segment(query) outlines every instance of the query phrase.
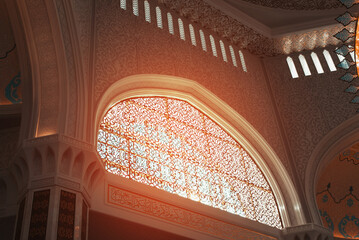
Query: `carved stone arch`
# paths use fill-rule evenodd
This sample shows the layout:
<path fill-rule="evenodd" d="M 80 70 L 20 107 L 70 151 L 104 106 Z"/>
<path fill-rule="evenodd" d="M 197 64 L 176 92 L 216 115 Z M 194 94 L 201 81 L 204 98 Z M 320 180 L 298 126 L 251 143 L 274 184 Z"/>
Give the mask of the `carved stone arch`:
<path fill-rule="evenodd" d="M 93 162 L 89 164 L 86 170 L 84 177 L 84 181 L 87 183 L 89 183 L 93 172 L 96 170 L 96 164 L 97 166 L 96 162 Z"/>
<path fill-rule="evenodd" d="M 44 167 L 43 166 L 43 158 L 39 150 L 37 149 L 35 149 L 33 153 L 31 167 L 31 172 L 33 176 L 38 176 L 42 174 L 43 172 Z"/>
<path fill-rule="evenodd" d="M 122 100 L 133 97 L 155 96 L 162 97 L 173 97 L 178 99 L 187 101 L 196 108 L 199 109 L 211 118 L 234 137 L 251 155 L 265 175 L 273 191 L 279 207 L 284 227 L 303 224 L 305 222 L 299 198 L 293 183 L 288 173 L 282 164 L 279 158 L 272 148 L 248 121 L 215 95 L 196 82 L 191 80 L 178 77 L 161 75 L 151 75 L 146 74 L 127 77 L 116 82 L 109 87 L 103 95 L 96 107 L 95 119 L 91 135 L 93 140 L 93 144 L 96 145 L 96 134 L 98 130 L 99 124 L 104 115 L 113 104 Z"/>
<path fill-rule="evenodd" d="M 28 88 L 24 97 L 24 102 L 27 105 L 23 107 L 25 116 L 22 121 L 28 121 L 22 133 L 22 138 L 33 138 L 53 134 L 59 132 L 60 95 L 67 81 L 59 81 L 66 76 L 61 73 L 65 72 L 61 66 L 61 59 L 65 62 L 65 58 L 61 53 L 61 41 L 55 7 L 53 1 L 47 2 L 38 0 L 32 1 L 19 0 L 21 1 L 11 1 L 16 2 L 19 14 L 15 14 L 21 23 L 24 30 L 24 41 L 23 45 L 28 47 L 28 51 L 29 59 L 26 64 L 29 80 Z"/>
<path fill-rule="evenodd" d="M 56 158 L 54 150 L 49 146 L 48 146 L 46 150 L 46 156 L 45 160 L 46 170 L 48 173 L 52 173 L 55 172 L 56 168 Z"/>
<path fill-rule="evenodd" d="M 90 84 L 90 76 L 91 70 L 89 69 L 90 55 L 91 27 L 91 9 L 94 3 L 90 1 L 57 1 L 55 5 L 57 13 L 58 30 L 61 35 L 59 39 L 55 39 L 55 44 L 61 47 L 62 57 L 59 64 L 64 73 L 61 80 L 63 85 L 63 90 L 61 94 L 62 105 L 61 110 L 64 114 L 60 121 L 60 131 L 67 135 L 83 140 L 86 138 L 86 129 L 88 118 L 88 114 L 89 108 L 87 107 L 90 96 L 90 92 L 88 88 Z"/>
<path fill-rule="evenodd" d="M 73 163 L 71 173 L 72 176 L 80 179 L 82 178 L 84 165 L 84 155 L 83 151 L 80 151 L 76 156 Z"/>
<path fill-rule="evenodd" d="M 70 169 L 72 165 L 73 157 L 73 155 L 71 147 L 69 147 L 63 152 L 60 163 L 60 167 L 59 168 L 61 173 L 68 174 L 70 173 Z"/>
<path fill-rule="evenodd" d="M 100 166 L 100 163 L 97 160 L 93 161 L 87 166 L 82 169 L 87 169 L 82 177 L 84 186 L 90 194 L 94 189 L 95 189 L 96 185 L 103 177 L 104 176 Z"/>
<path fill-rule="evenodd" d="M 318 143 L 309 159 L 306 169 L 305 182 L 305 192 L 312 219 L 315 224 L 322 225 L 322 223 L 317 206 L 316 202 L 315 189 L 319 177 L 322 170 L 326 167 L 329 162 L 341 152 L 347 148 L 353 145 L 359 141 L 359 115 L 357 115 L 347 120 L 332 130 Z"/>
<path fill-rule="evenodd" d="M 25 174 L 22 168 L 16 163 L 15 163 L 12 168 L 13 173 L 16 178 L 19 185 L 17 186 L 19 186 L 19 190 L 24 187 L 24 184 L 26 184 L 25 175 Z"/>
<path fill-rule="evenodd" d="M 21 156 L 20 156 L 15 160 L 14 164 L 17 164 L 20 168 L 22 170 L 23 176 L 23 180 L 25 185 L 27 184 L 29 177 L 30 171 L 29 173 L 29 168 L 28 164 L 25 159 Z"/>
<path fill-rule="evenodd" d="M 100 174 L 101 172 L 100 168 L 98 168 L 91 174 L 88 184 L 89 189 L 91 192 L 94 188 L 95 186 L 95 184 L 100 177 L 102 175 Z"/>

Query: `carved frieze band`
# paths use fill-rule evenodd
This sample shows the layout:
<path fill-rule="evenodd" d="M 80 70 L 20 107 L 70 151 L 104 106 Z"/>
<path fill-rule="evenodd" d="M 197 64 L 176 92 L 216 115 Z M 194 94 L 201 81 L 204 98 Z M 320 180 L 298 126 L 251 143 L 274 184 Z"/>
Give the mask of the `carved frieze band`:
<path fill-rule="evenodd" d="M 202 27 L 216 33 L 220 38 L 225 39 L 241 49 L 245 49 L 253 54 L 263 56 L 275 56 L 281 54 L 288 54 L 294 52 L 299 52 L 305 50 L 311 50 L 326 46 L 340 44 L 337 39 L 327 37 L 336 33 L 336 27 L 327 27 L 324 29 L 311 31 L 303 33 L 291 34 L 275 38 L 265 36 L 252 28 L 243 24 L 237 20 L 227 15 L 205 1 L 201 0 L 157 0 L 169 9 L 192 22 L 197 23 Z M 268 6 L 276 8 L 304 10 L 313 9 L 328 9 L 335 8 L 341 5 L 337 0 L 331 0 L 321 1 L 317 0 L 309 1 L 299 0 L 295 1 L 275 0 L 245 0 L 260 5 Z"/>
<path fill-rule="evenodd" d="M 223 239 L 252 239 L 256 240 L 263 239 L 277 239 L 273 237 L 260 234 L 247 229 L 212 218 L 169 204 L 134 193 L 109 184 L 108 187 L 108 194 L 107 199 L 108 203 L 152 216 L 202 232 L 217 236 Z"/>
<path fill-rule="evenodd" d="M 68 136 L 57 134 L 53 134 L 55 135 L 50 135 L 36 138 L 30 139 L 24 141 L 24 147 L 36 145 L 41 145 L 45 143 L 56 142 L 60 142 L 73 146 L 86 150 L 91 151 L 94 149 L 94 146 L 88 143 L 80 141 L 74 138 Z"/>
<path fill-rule="evenodd" d="M 337 0 L 328 0 L 324 1 L 320 0 L 314 0 L 310 1 L 302 0 L 291 1 L 283 0 L 243 0 L 245 1 L 254 4 L 272 8 L 277 8 L 295 10 L 318 10 L 329 9 L 338 8 L 342 6 L 342 4 Z"/>

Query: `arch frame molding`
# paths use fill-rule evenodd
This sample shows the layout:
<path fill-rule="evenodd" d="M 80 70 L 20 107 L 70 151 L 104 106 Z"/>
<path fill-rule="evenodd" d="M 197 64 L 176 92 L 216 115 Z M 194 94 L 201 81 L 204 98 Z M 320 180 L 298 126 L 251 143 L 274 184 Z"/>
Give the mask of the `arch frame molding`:
<path fill-rule="evenodd" d="M 116 103 L 122 100 L 135 97 L 145 97 L 154 96 L 175 98 L 186 101 L 209 117 L 234 138 L 252 157 L 262 171 L 271 187 L 274 195 L 276 199 L 284 228 L 303 224 L 305 223 L 304 216 L 301 210 L 301 204 L 294 185 L 289 175 L 282 164 L 280 159 L 271 147 L 253 126 L 237 112 L 222 100 L 205 88 L 193 80 L 172 76 L 152 74 L 141 74 L 126 77 L 112 84 L 105 92 L 102 97 L 96 105 L 95 114 L 92 130 L 92 137 L 94 146 L 96 146 L 96 138 L 100 122 L 108 110 Z M 290 196 L 290 198 L 285 198 L 283 192 Z"/>
<path fill-rule="evenodd" d="M 341 152 L 350 147 L 359 141 L 359 115 L 357 115 L 347 120 L 332 130 L 319 142 L 311 155 L 306 168 L 305 183 L 305 192 L 308 205 L 309 209 L 312 214 L 312 221 L 316 224 L 323 225 L 321 219 L 318 209 L 316 201 L 316 185 L 319 179 L 321 173 L 330 162 L 332 160 Z"/>

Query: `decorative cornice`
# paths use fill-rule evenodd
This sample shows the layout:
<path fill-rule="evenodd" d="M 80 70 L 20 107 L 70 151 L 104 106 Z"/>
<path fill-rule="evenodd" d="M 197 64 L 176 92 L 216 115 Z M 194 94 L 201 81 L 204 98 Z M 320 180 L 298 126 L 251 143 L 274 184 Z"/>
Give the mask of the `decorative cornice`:
<path fill-rule="evenodd" d="M 248 27 L 229 16 L 202 0 L 157 0 L 161 3 L 163 3 L 166 7 L 193 22 L 197 23 L 205 29 L 212 31 L 222 38 L 230 42 L 241 49 L 245 49 L 256 55 L 264 55 L 268 56 L 282 54 L 274 46 L 274 40 L 263 35 Z M 265 49 L 258 47 L 258 45 L 265 46 Z"/>
<path fill-rule="evenodd" d="M 261 56 L 272 56 L 305 50 L 311 50 L 317 47 L 324 47 L 330 45 L 335 45 L 340 44 L 338 40 L 331 36 L 337 32 L 338 25 L 328 26 L 322 29 L 312 30 L 308 32 L 295 33 L 275 38 L 266 34 L 257 31 L 240 22 L 232 16 L 226 14 L 205 1 L 201 0 L 157 0 L 171 10 L 190 21 L 197 23 L 203 28 L 214 32 L 221 38 L 231 43 L 241 49 L 245 49 L 253 54 Z M 328 4 L 323 4 L 319 7 L 333 8 L 338 5 L 337 0 L 330 0 Z M 286 5 L 291 6 L 301 5 L 306 8 L 305 1 L 298 1 L 295 3 L 287 3 Z M 318 0 L 313 3 L 308 3 L 307 8 L 316 5 Z M 283 3 L 288 1 L 278 1 Z M 253 0 L 257 2 L 262 0 Z M 276 2 L 271 0 L 268 2 Z M 303 40 L 306 39 L 305 44 Z"/>
<path fill-rule="evenodd" d="M 291 1 L 285 0 L 242 0 L 253 4 L 254 4 L 272 8 L 276 8 L 292 10 L 321 10 L 337 8 L 341 7 L 342 5 L 339 1 L 335 0 L 310 0 L 312 1 L 302 0 Z"/>

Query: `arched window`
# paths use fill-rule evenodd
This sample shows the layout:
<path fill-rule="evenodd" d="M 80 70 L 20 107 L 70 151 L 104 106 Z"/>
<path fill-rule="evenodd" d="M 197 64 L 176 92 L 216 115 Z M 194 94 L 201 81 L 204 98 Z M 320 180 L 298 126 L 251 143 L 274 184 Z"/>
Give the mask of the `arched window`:
<path fill-rule="evenodd" d="M 324 49 L 323 54 L 325 58 L 327 63 L 330 70 L 331 71 L 337 71 L 336 67 L 330 54 L 328 51 L 329 50 L 325 50 Z"/>
<path fill-rule="evenodd" d="M 157 27 L 162 29 L 163 27 L 162 20 L 162 16 L 160 8 L 157 6 L 156 9 Z"/>
<path fill-rule="evenodd" d="M 222 54 L 223 59 L 226 63 L 228 61 L 227 58 L 227 57 L 224 44 L 222 40 L 220 40 L 220 46 Z"/>
<path fill-rule="evenodd" d="M 246 64 L 245 61 L 244 56 L 242 52 L 242 51 L 239 50 L 239 54 L 242 66 L 243 71 L 247 72 Z"/>
<path fill-rule="evenodd" d="M 192 25 L 193 24 L 189 24 L 190 35 L 191 39 L 192 45 L 196 46 L 196 41 L 194 29 Z"/>
<path fill-rule="evenodd" d="M 204 34 L 202 30 L 199 30 L 201 42 L 202 47 L 203 51 L 207 51 L 206 42 Z"/>
<path fill-rule="evenodd" d="M 127 99 L 116 103 L 107 111 L 100 124 L 97 141 L 97 151 L 103 162 L 107 171 L 169 192 L 217 208 L 278 228 L 282 228 L 282 224 L 274 195 L 263 173 L 243 147 L 209 117 L 185 101 L 166 97 L 137 97 Z"/>
<path fill-rule="evenodd" d="M 178 22 L 179 29 L 180 37 L 182 40 L 185 40 L 185 34 L 184 29 L 183 22 L 179 17 Z"/>
<path fill-rule="evenodd" d="M 149 3 L 148 1 L 144 1 L 145 16 L 145 20 L 150 23 L 151 22 L 150 7 Z"/>
<path fill-rule="evenodd" d="M 217 52 L 216 48 L 215 41 L 212 35 L 210 35 L 210 39 L 212 50 L 213 55 L 217 57 Z"/>
<path fill-rule="evenodd" d="M 174 35 L 173 20 L 172 15 L 169 13 L 167 13 L 168 26 L 169 32 L 170 34 Z"/>
<path fill-rule="evenodd" d="M 230 51 L 232 59 L 233 64 L 235 67 L 239 67 L 237 65 L 237 60 L 236 59 L 234 50 L 232 46 L 229 46 Z"/>
<path fill-rule="evenodd" d="M 126 0 L 121 0 L 120 3 L 120 7 L 124 10 L 126 10 Z"/>
<path fill-rule="evenodd" d="M 139 0 L 133 0 L 132 3 L 133 10 L 133 14 L 136 16 L 139 16 L 138 1 Z"/>
<path fill-rule="evenodd" d="M 318 74 L 320 74 L 324 73 L 324 71 L 322 67 L 321 63 L 316 53 L 314 51 L 313 53 L 312 51 L 311 56 L 312 59 Z"/>
<path fill-rule="evenodd" d="M 290 71 L 291 72 L 292 78 L 297 78 L 299 77 L 297 72 L 296 67 L 292 58 L 288 56 L 286 60 Z"/>
<path fill-rule="evenodd" d="M 299 60 L 300 62 L 305 75 L 306 76 L 310 76 L 311 74 L 309 67 L 305 58 L 301 53 L 299 56 Z"/>

